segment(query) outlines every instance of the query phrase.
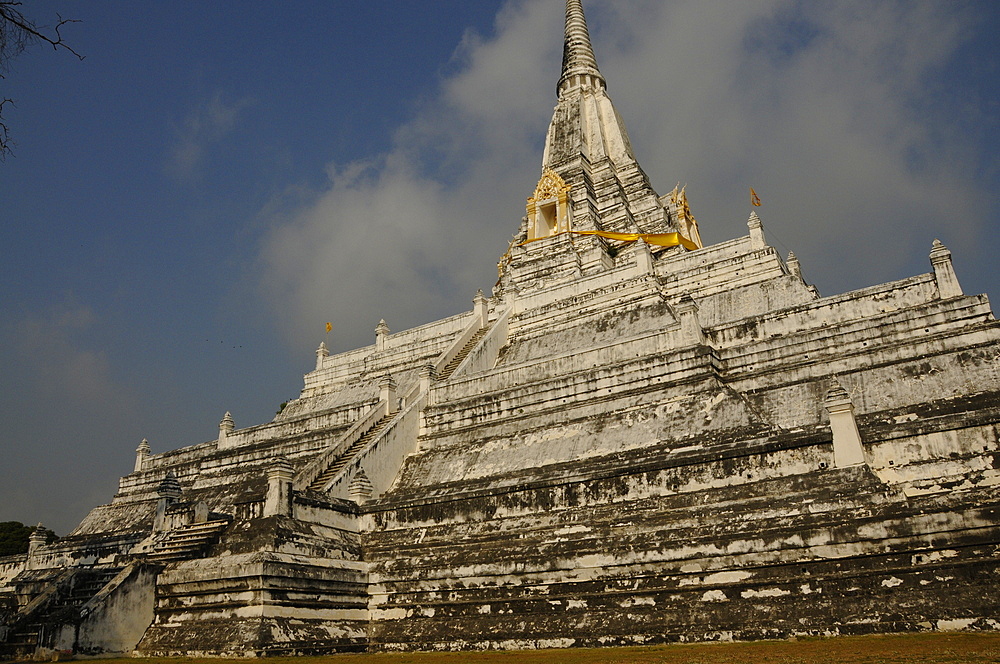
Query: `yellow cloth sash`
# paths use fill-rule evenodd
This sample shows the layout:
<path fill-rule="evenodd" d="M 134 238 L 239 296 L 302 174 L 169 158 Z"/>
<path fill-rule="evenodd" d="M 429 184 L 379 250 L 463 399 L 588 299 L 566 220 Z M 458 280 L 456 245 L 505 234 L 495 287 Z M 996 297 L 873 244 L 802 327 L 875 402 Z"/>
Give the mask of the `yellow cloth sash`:
<path fill-rule="evenodd" d="M 564 233 L 580 235 L 594 235 L 608 239 L 629 242 L 633 242 L 641 239 L 649 244 L 667 247 L 679 245 L 690 251 L 698 249 L 697 245 L 677 232 L 645 234 L 637 233 L 622 233 L 593 230 L 591 231 L 564 231 L 553 235 L 540 238 L 535 238 L 522 243 L 518 246 L 545 239 Z"/>

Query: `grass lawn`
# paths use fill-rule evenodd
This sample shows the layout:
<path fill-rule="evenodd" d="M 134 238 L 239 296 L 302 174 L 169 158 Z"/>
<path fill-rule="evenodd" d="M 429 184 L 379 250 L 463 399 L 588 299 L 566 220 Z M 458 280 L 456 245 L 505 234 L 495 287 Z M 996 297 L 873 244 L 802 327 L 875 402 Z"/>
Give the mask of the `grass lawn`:
<path fill-rule="evenodd" d="M 487 652 L 408 653 L 359 655 L 349 654 L 319 657 L 271 658 L 269 662 L 293 662 L 297 664 L 636 664 L 961 664 L 1000 663 L 1000 633 L 923 633 L 915 634 L 860 636 L 779 641 L 699 644 L 678 644 L 650 647 Z M 241 662 L 245 664 L 247 660 L 199 659 L 122 659 L 118 660 L 101 660 L 101 664 L 222 664 L 226 662 Z"/>

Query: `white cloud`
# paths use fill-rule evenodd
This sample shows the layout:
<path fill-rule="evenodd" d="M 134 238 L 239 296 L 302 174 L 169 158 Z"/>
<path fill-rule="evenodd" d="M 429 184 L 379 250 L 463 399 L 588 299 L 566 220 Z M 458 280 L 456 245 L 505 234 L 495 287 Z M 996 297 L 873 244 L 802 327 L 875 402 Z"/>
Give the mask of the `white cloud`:
<path fill-rule="evenodd" d="M 297 348 L 320 341 L 323 321 L 334 321 L 333 343 L 340 349 L 374 342 L 374 325 L 384 317 L 394 331 L 469 309 L 477 287 L 488 291 L 495 278 L 495 264 L 524 213 L 524 202 L 539 174 L 541 153 L 540 135 L 547 123 L 561 44 L 550 37 L 561 32 L 559 7 L 531 4 L 507 7 L 498 18 L 499 39 L 486 41 L 469 34 L 456 56 L 466 63 L 459 73 L 443 82 L 439 95 L 396 134 L 394 150 L 378 159 L 329 168 L 329 189 L 304 196 L 283 215 L 275 215 L 262 252 L 263 284 Z M 538 64 L 551 63 L 546 72 Z"/>
<path fill-rule="evenodd" d="M 0 407 L 7 416 L 0 440 L 3 461 L 0 465 L 0 482 L 4 487 L 0 504 L 0 520 L 11 519 L 34 522 L 40 519 L 63 534 L 75 525 L 88 506 L 106 502 L 115 489 L 115 477 L 129 471 L 132 453 L 138 438 L 136 420 L 147 417 L 131 376 L 124 379 L 113 370 L 114 358 L 105 349 L 109 335 L 107 324 L 93 309 L 67 296 L 60 302 L 31 311 L 15 313 L 0 322 L 0 367 Z"/>
<path fill-rule="evenodd" d="M 638 0 L 630 3 L 586 2 L 599 63 L 631 135 L 641 163 L 661 193 L 685 181 L 705 238 L 714 242 L 745 234 L 749 185 L 766 200 L 761 212 L 772 238 L 790 246 L 803 259 L 806 275 L 823 287 L 857 287 L 900 276 L 899 271 L 915 254 L 925 262 L 931 239 L 945 226 L 945 241 L 967 246 L 975 238 L 989 199 L 970 176 L 969 145 L 945 139 L 947 120 L 922 104 L 925 85 L 960 44 L 967 19 L 950 3 L 793 2 L 789 0 L 727 2 Z M 540 169 L 541 143 L 552 108 L 561 52 L 562 18 L 560 3 L 512 2 L 499 15 L 495 39 L 468 36 L 457 52 L 464 64 L 396 135 L 393 150 L 379 158 L 329 169 L 329 188 L 307 195 L 274 217 L 262 249 L 263 283 L 295 347 L 318 343 L 324 321 L 333 319 L 338 349 L 372 342 L 375 323 L 384 316 L 394 331 L 468 308 L 474 289 L 492 285 L 493 267 L 517 226 Z"/>
<path fill-rule="evenodd" d="M 748 186 L 754 186 L 766 202 L 760 213 L 774 238 L 791 247 L 805 262 L 807 276 L 843 289 L 898 277 L 917 255 L 927 271 L 926 254 L 935 235 L 944 232 L 946 241 L 968 249 L 988 206 L 988 196 L 974 184 L 974 145 L 941 139 L 950 118 L 929 116 L 923 110 L 928 82 L 959 45 L 967 20 L 953 3 L 877 3 L 845 1 L 830 3 L 773 1 L 754 3 L 689 2 L 651 5 L 652 16 L 639 17 L 614 2 L 609 20 L 629 48 L 610 52 L 604 69 L 628 124 L 635 115 L 644 140 L 636 141 L 644 167 L 659 187 L 685 180 L 705 237 L 717 242 L 745 231 Z"/>
<path fill-rule="evenodd" d="M 175 177 L 183 179 L 194 177 L 203 161 L 207 150 L 235 129 L 241 112 L 252 103 L 250 99 L 227 100 L 221 91 L 216 91 L 211 97 L 203 101 L 190 111 L 181 125 L 175 129 L 174 142 L 169 148 L 165 172 Z"/>
<path fill-rule="evenodd" d="M 20 363 L 31 369 L 29 373 L 38 384 L 35 388 L 48 395 L 54 403 L 91 408 L 121 407 L 133 402 L 126 389 L 115 382 L 111 374 L 110 365 L 106 352 L 91 347 L 84 338 L 99 322 L 92 309 L 72 302 L 55 305 L 44 311 L 31 312 L 16 320 L 12 326 L 12 337 Z"/>

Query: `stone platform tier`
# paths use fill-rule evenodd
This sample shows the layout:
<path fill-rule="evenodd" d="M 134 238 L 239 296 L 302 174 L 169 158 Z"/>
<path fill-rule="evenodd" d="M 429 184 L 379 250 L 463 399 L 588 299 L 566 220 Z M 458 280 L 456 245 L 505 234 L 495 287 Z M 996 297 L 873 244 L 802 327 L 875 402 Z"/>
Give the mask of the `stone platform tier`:
<path fill-rule="evenodd" d="M 212 548 L 210 558 L 182 561 L 170 565 L 158 576 L 154 620 L 135 649 L 143 656 L 210 655 L 251 656 L 361 651 L 367 648 L 367 573 L 356 534 L 343 528 L 279 516 L 250 519 L 229 530 Z M 303 504 L 301 509 L 332 514 L 326 521 L 337 520 L 349 528 L 354 518 L 350 505 Z"/>
<path fill-rule="evenodd" d="M 819 469 L 793 476 L 757 478 L 761 468 L 785 466 L 816 454 L 807 436 L 780 449 L 747 441 L 745 450 L 693 456 L 672 466 L 649 458 L 605 466 L 607 475 L 560 481 L 554 478 L 448 499 L 417 499 L 371 511 L 379 528 L 364 537 L 373 590 L 371 647 L 377 650 L 459 648 L 517 648 L 617 645 L 684 640 L 783 638 L 795 635 L 854 633 L 993 626 L 1000 604 L 997 598 L 1000 491 L 905 498 L 864 466 Z M 679 475 L 698 472 L 707 484 L 701 491 L 677 492 Z"/>

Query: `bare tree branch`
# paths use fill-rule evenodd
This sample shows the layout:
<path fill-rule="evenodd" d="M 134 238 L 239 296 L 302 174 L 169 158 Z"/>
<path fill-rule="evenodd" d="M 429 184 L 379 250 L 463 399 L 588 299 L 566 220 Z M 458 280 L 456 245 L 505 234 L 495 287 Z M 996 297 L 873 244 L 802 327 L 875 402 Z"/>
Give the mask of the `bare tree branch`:
<path fill-rule="evenodd" d="M 9 98 L 6 98 L 0 101 L 0 162 L 4 159 L 7 153 L 11 152 L 11 142 L 9 138 L 9 134 L 7 125 L 3 120 L 3 108 L 8 102 L 12 106 L 14 105 L 13 100 Z"/>
<path fill-rule="evenodd" d="M 65 42 L 60 29 L 68 23 L 75 23 L 81 21 L 70 19 L 63 19 L 61 15 L 56 14 L 58 22 L 51 30 L 46 26 L 40 26 L 24 15 L 20 9 L 22 3 L 18 0 L 0 0 L 0 80 L 10 71 L 11 61 L 36 42 L 48 43 L 56 51 L 61 49 L 67 51 L 81 60 L 86 58 Z M 3 99 L 0 103 L 0 161 L 4 160 L 7 155 L 12 154 L 12 146 L 7 125 L 3 118 L 3 108 L 9 102 L 13 107 L 13 99 Z"/>
<path fill-rule="evenodd" d="M 12 7 L 21 5 L 21 2 L 0 1 L 0 19 L 9 23 L 15 29 L 23 31 L 28 37 L 22 40 L 18 53 L 22 52 L 32 40 L 43 41 L 51 45 L 55 51 L 62 48 L 70 52 L 80 60 L 84 60 L 85 56 L 81 55 L 64 41 L 60 31 L 61 27 L 68 23 L 77 23 L 81 21 L 72 19 L 63 19 L 61 15 L 57 14 L 58 22 L 54 27 L 55 37 L 44 34 L 39 27 L 24 17 L 22 13 Z M 0 58 L 4 57 L 0 53 Z"/>

